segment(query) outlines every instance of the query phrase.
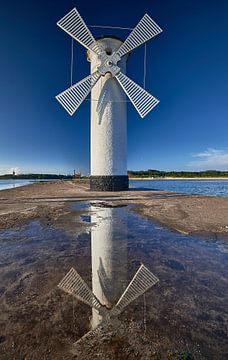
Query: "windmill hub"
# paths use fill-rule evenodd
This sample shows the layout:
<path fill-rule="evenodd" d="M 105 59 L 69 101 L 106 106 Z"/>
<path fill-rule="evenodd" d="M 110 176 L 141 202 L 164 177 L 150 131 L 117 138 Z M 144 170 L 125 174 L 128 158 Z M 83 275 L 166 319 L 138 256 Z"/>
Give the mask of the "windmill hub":
<path fill-rule="evenodd" d="M 112 75 L 113 77 L 119 73 L 120 71 L 120 67 L 117 65 L 118 63 L 121 59 L 117 54 L 112 52 L 112 50 L 111 49 L 112 54 L 111 55 L 107 55 L 107 51 L 103 52 L 97 56 L 98 60 L 99 60 L 100 64 L 97 68 L 98 72 L 103 76 L 108 73 Z"/>

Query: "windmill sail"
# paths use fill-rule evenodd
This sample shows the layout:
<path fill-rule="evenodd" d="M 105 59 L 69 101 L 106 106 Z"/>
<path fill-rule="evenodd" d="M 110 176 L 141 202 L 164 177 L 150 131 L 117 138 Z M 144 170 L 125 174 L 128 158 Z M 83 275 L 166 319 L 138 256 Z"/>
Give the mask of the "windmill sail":
<path fill-rule="evenodd" d="M 74 8 L 56 23 L 57 25 L 87 49 L 95 52 L 99 60 L 99 66 L 97 66 L 97 71 L 71 87 L 55 97 L 70 115 L 73 115 L 80 105 L 90 92 L 93 86 L 99 78 L 107 73 L 111 73 L 112 76 L 117 78 L 119 83 L 127 95 L 142 118 L 148 114 L 158 103 L 159 101 L 154 97 L 121 72 L 121 67 L 118 66 L 118 62 L 123 56 L 152 38 L 162 32 L 162 30 L 153 20 L 148 14 L 145 14 L 118 50 L 112 54 L 111 61 L 106 53 L 101 42 L 98 43 L 93 36 L 76 8 Z"/>
<path fill-rule="evenodd" d="M 137 298 L 144 293 L 151 287 L 156 284 L 159 280 L 151 271 L 142 264 L 127 287 L 117 303 L 112 309 L 111 311 L 112 315 L 117 315 L 121 313 L 127 306 L 128 305 Z"/>
<path fill-rule="evenodd" d="M 97 71 L 82 80 L 56 96 L 56 98 L 69 114 L 72 116 L 81 104 L 83 101 L 89 94 L 92 88 L 96 83 L 100 77 L 101 76 Z"/>
<path fill-rule="evenodd" d="M 116 76 L 117 79 L 123 89 L 127 95 L 142 118 L 146 116 L 159 102 L 159 100 L 157 99 L 136 83 L 121 72 L 119 72 Z"/>
<path fill-rule="evenodd" d="M 155 36 L 162 32 L 162 30 L 148 14 L 145 14 L 124 42 L 120 47 L 117 52 L 117 54 L 121 57 L 128 53 L 137 47 L 143 44 L 154 37 Z"/>
<path fill-rule="evenodd" d="M 88 49 L 92 50 L 97 54 L 99 55 L 102 51 L 102 50 L 96 42 L 88 27 L 86 25 L 84 21 L 79 13 L 76 8 L 74 8 L 56 23 L 56 24 L 77 41 L 83 46 Z"/>
<path fill-rule="evenodd" d="M 74 296 L 78 299 L 80 300 L 91 307 L 94 308 L 99 311 L 102 307 L 100 303 L 84 281 L 73 267 L 70 270 L 61 281 L 57 286 L 66 292 Z"/>
<path fill-rule="evenodd" d="M 125 290 L 115 306 L 110 310 L 103 306 L 97 298 L 92 292 L 84 281 L 74 268 L 71 268 L 69 272 L 63 278 L 58 285 L 58 288 L 62 289 L 65 292 L 72 295 L 84 303 L 97 310 L 100 315 L 103 316 L 106 321 L 108 321 L 112 318 L 118 316 L 127 306 L 159 281 L 159 279 L 146 267 L 142 264 Z"/>

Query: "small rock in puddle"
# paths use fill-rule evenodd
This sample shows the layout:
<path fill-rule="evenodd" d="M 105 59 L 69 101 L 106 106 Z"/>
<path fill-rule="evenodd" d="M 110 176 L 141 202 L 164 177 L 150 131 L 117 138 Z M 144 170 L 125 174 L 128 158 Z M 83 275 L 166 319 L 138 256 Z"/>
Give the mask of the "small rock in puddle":
<path fill-rule="evenodd" d="M 0 335 L 0 343 L 2 343 L 6 341 L 6 337 L 4 335 Z"/>
<path fill-rule="evenodd" d="M 165 265 L 170 268 L 176 270 L 185 270 L 185 269 L 184 265 L 177 261 L 172 259 L 168 259 L 170 260 L 165 261 Z"/>
<path fill-rule="evenodd" d="M 119 203 L 107 202 L 99 202 L 91 203 L 93 202 L 89 203 L 93 206 L 105 208 L 116 208 L 125 207 L 128 205 L 126 204 Z"/>

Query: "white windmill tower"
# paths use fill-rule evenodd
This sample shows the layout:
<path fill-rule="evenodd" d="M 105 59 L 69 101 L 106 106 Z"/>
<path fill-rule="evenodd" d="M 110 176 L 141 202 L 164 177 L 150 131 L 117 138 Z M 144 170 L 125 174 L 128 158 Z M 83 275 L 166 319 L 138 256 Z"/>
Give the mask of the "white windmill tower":
<path fill-rule="evenodd" d="M 163 31 L 147 14 L 144 15 L 137 25 L 124 42 L 113 36 L 106 36 L 95 40 L 93 36 L 75 7 L 56 24 L 88 50 L 88 59 L 91 63 L 91 74 L 82 80 L 56 96 L 56 98 L 69 114 L 72 116 L 91 91 L 91 167 L 90 186 L 91 190 L 111 191 L 128 190 L 127 161 L 127 119 L 125 95 L 126 94 L 142 118 L 148 114 L 158 103 L 159 101 L 140 86 L 125 75 L 127 56 L 132 50 L 145 43 Z"/>

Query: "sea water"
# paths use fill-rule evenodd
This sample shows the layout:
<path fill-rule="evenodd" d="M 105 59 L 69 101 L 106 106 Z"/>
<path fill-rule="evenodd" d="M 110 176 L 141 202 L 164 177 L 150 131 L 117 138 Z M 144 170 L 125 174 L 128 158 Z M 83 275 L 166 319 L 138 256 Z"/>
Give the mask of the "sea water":
<path fill-rule="evenodd" d="M 183 179 L 179 180 L 173 179 L 166 180 L 166 179 L 153 179 L 149 180 L 130 180 L 130 185 L 134 187 L 161 190 L 165 190 L 178 192 L 182 193 L 199 194 L 211 195 L 222 196 L 228 196 L 228 179 L 217 180 L 217 179 L 204 180 L 192 179 L 191 180 L 187 179 Z"/>
<path fill-rule="evenodd" d="M 37 180 L 27 180 L 21 179 L 23 180 L 17 180 L 11 179 L 5 180 L 1 179 L 0 182 L 0 190 L 8 189 L 13 188 L 20 186 L 26 185 L 32 183 Z"/>
<path fill-rule="evenodd" d="M 10 179 L 6 180 L 0 179 L 0 190 L 9 189 L 17 187 L 26 185 L 31 184 L 35 182 L 50 181 L 54 181 L 51 179 L 16 179 Z"/>

